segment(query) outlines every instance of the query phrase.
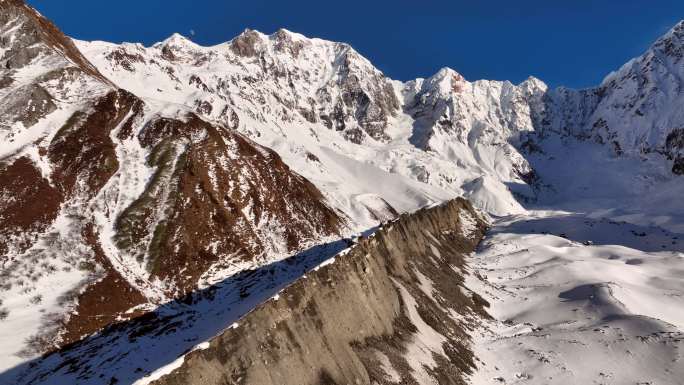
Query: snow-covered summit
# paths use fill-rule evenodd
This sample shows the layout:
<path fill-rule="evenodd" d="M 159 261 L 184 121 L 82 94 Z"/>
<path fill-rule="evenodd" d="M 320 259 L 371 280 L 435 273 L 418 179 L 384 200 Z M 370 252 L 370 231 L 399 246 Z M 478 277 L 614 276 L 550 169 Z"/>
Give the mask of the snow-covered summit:
<path fill-rule="evenodd" d="M 429 92 L 438 92 L 442 97 L 449 96 L 455 92 L 459 92 L 460 86 L 464 83 L 465 79 L 459 73 L 452 69 L 447 67 L 443 67 L 434 75 L 422 82 L 422 90 Z"/>
<path fill-rule="evenodd" d="M 192 47 L 193 48 L 197 48 L 200 46 L 193 42 L 179 33 L 174 33 L 166 39 L 160 42 L 154 44 L 153 47 L 158 48 L 162 48 L 167 47 L 171 49 L 180 49 Z"/>
<path fill-rule="evenodd" d="M 591 117 L 586 124 L 586 130 L 591 132 L 598 141 L 610 144 L 616 153 L 643 157 L 653 153 L 661 153 L 671 161 L 673 171 L 679 174 L 683 162 L 681 141 L 684 112 L 680 107 L 684 101 L 684 22 L 680 22 L 666 34 L 655 42 L 644 54 L 630 61 L 615 72 L 609 75 L 598 89 L 601 94 L 601 99 Z"/>

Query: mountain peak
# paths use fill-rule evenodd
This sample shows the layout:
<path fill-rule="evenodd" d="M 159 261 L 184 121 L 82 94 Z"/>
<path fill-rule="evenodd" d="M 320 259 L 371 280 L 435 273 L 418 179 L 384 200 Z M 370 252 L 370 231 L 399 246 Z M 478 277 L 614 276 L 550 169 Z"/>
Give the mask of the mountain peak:
<path fill-rule="evenodd" d="M 279 28 L 275 33 L 271 35 L 276 37 L 279 36 L 285 36 L 289 37 L 300 36 L 302 36 L 298 34 L 284 28 Z"/>
<path fill-rule="evenodd" d="M 519 86 L 525 88 L 533 90 L 537 90 L 546 91 L 548 88 L 547 84 L 538 78 L 533 76 L 529 76 L 528 78 L 519 84 Z"/>
<path fill-rule="evenodd" d="M 676 57 L 680 59 L 684 56 L 684 19 L 674 26 L 665 34 L 661 37 L 650 47 L 649 51 L 658 51 L 670 57 Z"/>
<path fill-rule="evenodd" d="M 159 43 L 155 44 L 155 46 L 168 47 L 180 47 L 190 45 L 195 46 L 193 45 L 197 45 L 189 39 L 179 33 L 175 32 L 170 36 L 166 39 Z"/>
<path fill-rule="evenodd" d="M 284 28 L 279 28 L 276 32 L 269 36 L 269 38 L 278 41 L 283 41 L 300 42 L 309 41 L 310 39 L 303 35 L 295 32 L 293 32 Z"/>
<path fill-rule="evenodd" d="M 245 28 L 240 34 L 236 36 L 233 40 L 240 38 L 250 37 L 255 38 L 259 38 L 260 40 L 264 40 L 269 36 L 264 33 L 258 30 L 249 28 Z M 289 31 L 284 30 L 284 31 L 289 32 Z"/>
<path fill-rule="evenodd" d="M 465 78 L 458 72 L 448 67 L 443 67 L 435 74 L 426 80 L 423 84 L 423 90 L 439 90 L 439 94 L 447 95 L 453 92 L 460 92 L 464 83 L 466 83 Z"/>
<path fill-rule="evenodd" d="M 190 40 L 186 38 L 182 35 L 180 33 L 174 32 L 170 37 L 165 40 L 167 42 L 186 41 Z"/>
<path fill-rule="evenodd" d="M 670 32 L 680 31 L 684 31 L 684 19 L 682 20 L 681 20 L 672 28 Z"/>
<path fill-rule="evenodd" d="M 3 32 L 3 46 L 4 52 L 0 53 L 0 60 L 7 69 L 17 69 L 29 65 L 41 57 L 47 55 L 55 57 L 62 57 L 81 70 L 97 78 L 105 83 L 110 83 L 88 61 L 76 47 L 71 39 L 67 37 L 53 24 L 33 8 L 25 4 L 24 0 L 2 0 L 0 4 L 0 24 L 14 23 L 11 28 L 6 28 Z"/>
<path fill-rule="evenodd" d="M 443 79 L 449 77 L 450 77 L 454 76 L 463 78 L 462 77 L 458 72 L 449 67 L 442 67 L 436 74 L 431 77 L 432 78 L 438 78 Z"/>
<path fill-rule="evenodd" d="M 245 29 L 242 33 L 229 42 L 230 47 L 235 54 L 245 57 L 251 57 L 256 56 L 259 51 L 260 51 L 264 41 L 265 35 L 258 31 L 249 29 Z"/>
<path fill-rule="evenodd" d="M 660 42 L 664 40 L 669 40 L 675 38 L 681 40 L 684 36 L 684 20 L 681 20 L 671 28 L 653 44 L 657 45 Z"/>

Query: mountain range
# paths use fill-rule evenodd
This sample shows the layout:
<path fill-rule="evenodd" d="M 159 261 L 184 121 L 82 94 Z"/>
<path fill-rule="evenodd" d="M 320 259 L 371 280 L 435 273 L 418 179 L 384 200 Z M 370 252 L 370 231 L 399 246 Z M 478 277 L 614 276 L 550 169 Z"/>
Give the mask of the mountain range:
<path fill-rule="evenodd" d="M 0 381 L 11 383 L 133 383 L 199 343 L 221 333 L 274 292 L 284 288 L 331 257 L 363 260 L 363 249 L 374 263 L 371 301 L 393 304 L 378 319 L 398 312 L 416 297 L 420 314 L 406 310 L 406 333 L 420 332 L 423 312 L 454 324 L 434 332 L 440 346 L 460 346 L 408 364 L 395 375 L 419 383 L 459 383 L 478 366 L 466 341 L 467 327 L 455 320 L 464 317 L 491 319 L 482 306 L 486 301 L 467 286 L 465 255 L 476 250 L 486 228 L 514 218 L 531 222 L 533 212 L 593 213 L 588 218 L 623 222 L 636 233 L 654 226 L 671 238 L 684 231 L 681 198 L 684 186 L 684 22 L 680 22 L 641 55 L 610 74 L 596 87 L 580 90 L 553 88 L 532 77 L 517 85 L 504 81 L 469 81 L 448 67 L 431 76 L 404 82 L 390 79 L 347 44 L 306 37 L 283 29 L 269 35 L 251 29 L 222 44 L 205 48 L 178 34 L 151 46 L 73 40 L 22 0 L 0 0 L 0 338 Z M 345 370 L 329 369 L 300 383 L 353 383 L 344 374 L 357 370 L 364 383 L 383 383 L 380 375 L 359 369 L 358 363 L 373 345 L 397 367 L 405 341 L 398 337 L 356 349 Z M 345 296 L 363 296 L 363 289 L 342 282 L 367 282 L 335 264 Z M 289 289 L 315 301 L 323 322 L 332 322 L 336 310 L 319 307 L 325 296 L 309 288 Z M 177 333 L 149 351 L 134 339 Z M 334 341 L 336 355 L 348 348 L 324 330 L 306 341 Z M 166 383 L 203 383 L 197 366 L 185 370 L 194 380 L 168 378 Z M 450 266 L 466 297 L 439 273 Z M 469 308 L 454 315 L 443 309 L 448 298 Z M 392 326 L 376 323 L 364 338 L 378 338 Z M 169 351 L 147 364 L 137 364 L 133 358 L 157 353 Z M 218 371 L 234 372 L 245 364 L 224 362 Z M 439 286 L 434 297 L 420 291 L 428 282 Z M 213 326 L 209 312 L 228 306 Z M 346 318 L 342 324 L 351 329 L 366 321 Z M 85 351 L 111 359 L 84 361 Z M 223 335 L 224 344 L 253 344 Z M 445 266 L 428 261 L 451 254 Z M 263 333 L 260 321 L 253 321 L 251 333 Z M 216 375 L 216 383 L 242 383 Z M 397 227 L 404 237 L 397 237 L 384 226 Z M 345 312 L 362 306 L 349 299 Z M 629 246 L 648 252 L 645 241 Z M 258 348 L 239 353 L 254 358 Z M 660 249 L 678 253 L 674 243 Z M 578 227 L 558 229 L 559 237 Z M 460 229 L 459 237 L 449 235 L 450 228 Z M 401 295 L 389 294 L 393 282 Z M 408 238 L 425 247 L 416 250 Z M 228 299 L 215 300 L 218 291 Z M 420 351 L 435 350 L 429 343 Z"/>

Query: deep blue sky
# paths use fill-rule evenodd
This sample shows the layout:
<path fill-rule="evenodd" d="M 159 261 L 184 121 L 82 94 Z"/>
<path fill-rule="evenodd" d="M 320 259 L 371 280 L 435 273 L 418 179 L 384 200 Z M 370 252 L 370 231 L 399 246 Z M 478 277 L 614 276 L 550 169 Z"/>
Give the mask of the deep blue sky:
<path fill-rule="evenodd" d="M 147 45 L 162 40 L 175 31 L 187 36 L 195 32 L 193 40 L 201 44 L 214 44 L 228 40 L 249 27 L 269 34 L 281 27 L 313 37 L 348 42 L 390 77 L 402 80 L 429 76 L 445 65 L 452 68 L 471 80 L 486 78 L 518 82 L 533 74 L 553 86 L 562 85 L 579 88 L 598 84 L 606 74 L 642 52 L 659 36 L 684 17 L 684 0 L 521 0 L 513 1 L 451 0 L 376 1 L 370 0 L 283 0 L 279 1 L 257 0 L 134 0 L 103 1 L 83 0 L 27 0 L 71 36 L 81 39 L 141 42 Z"/>

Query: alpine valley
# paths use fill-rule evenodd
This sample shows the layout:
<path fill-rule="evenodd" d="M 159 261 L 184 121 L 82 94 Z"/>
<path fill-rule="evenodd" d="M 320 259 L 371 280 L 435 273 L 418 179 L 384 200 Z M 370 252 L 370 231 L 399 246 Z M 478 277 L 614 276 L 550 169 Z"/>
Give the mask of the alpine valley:
<path fill-rule="evenodd" d="M 517 85 L 506 81 L 468 80 L 446 67 L 430 77 L 405 82 L 389 79 L 349 45 L 308 37 L 282 29 L 269 35 L 249 29 L 226 43 L 205 48 L 178 34 L 151 46 L 73 40 L 22 0 L 0 0 L 0 384 L 297 384 L 681 384 L 684 372 L 684 22 L 680 22 L 643 53 L 590 89 L 552 88 L 532 77 Z"/>

